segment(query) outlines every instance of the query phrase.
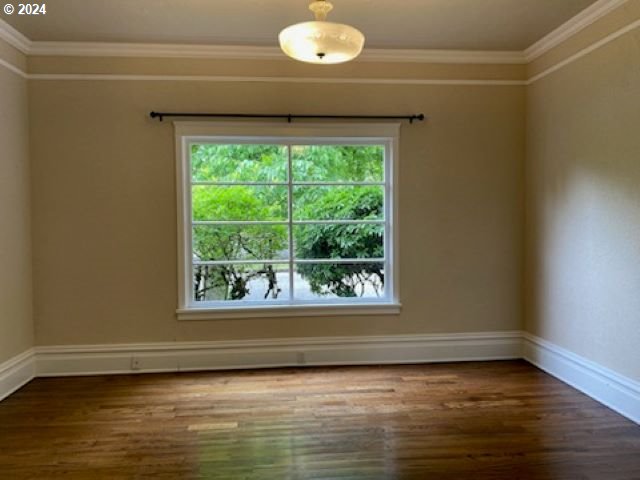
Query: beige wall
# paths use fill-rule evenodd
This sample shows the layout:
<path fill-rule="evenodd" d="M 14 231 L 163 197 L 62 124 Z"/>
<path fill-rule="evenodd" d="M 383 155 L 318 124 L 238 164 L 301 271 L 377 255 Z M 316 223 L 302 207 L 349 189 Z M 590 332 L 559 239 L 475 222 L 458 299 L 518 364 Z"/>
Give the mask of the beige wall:
<path fill-rule="evenodd" d="M 419 85 L 420 80 L 521 80 L 542 73 L 640 17 L 640 1 L 632 0 L 528 65 L 420 65 L 352 63 L 328 71 L 291 62 L 172 59 L 24 57 L 1 44 L 0 55 L 32 73 L 188 75 L 331 78 L 317 83 L 278 82 L 40 79 L 29 81 L 29 99 L 36 333 L 37 345 L 236 339 L 299 336 L 356 335 L 514 330 L 521 328 L 634 379 L 640 379 L 640 268 L 640 206 L 639 67 L 640 40 L 637 28 L 528 85 Z M 318 317 L 186 322 L 177 322 L 175 184 L 172 124 L 152 121 L 146 116 L 151 109 L 162 110 L 328 113 L 427 113 L 430 121 L 402 128 L 400 182 L 400 246 L 402 315 L 374 317 Z M 1 253 L 10 266 L 1 282 L 0 360 L 31 346 L 29 248 L 25 81 L 0 67 L 3 136 Z M 341 77 L 363 83 L 340 83 L 332 79 Z M 388 82 L 369 83 L 372 77 Z"/>
<path fill-rule="evenodd" d="M 0 280 L 0 363 L 28 349 L 33 345 L 30 212 L 27 103 L 27 80 L 0 64 Z M 23 66 L 25 61 L 21 54 L 0 41 L 0 59 L 12 65 Z"/>
<path fill-rule="evenodd" d="M 518 330 L 522 328 L 523 193 L 525 93 L 524 86 L 373 85 L 369 84 L 228 82 L 39 80 L 30 82 L 31 149 L 33 161 L 36 337 L 37 345 L 235 339 L 296 336 L 315 336 Z M 151 110 L 391 114 L 423 112 L 430 116 L 428 123 L 402 126 L 400 153 L 400 245 L 402 314 L 398 316 L 261 319 L 187 322 L 177 322 L 175 173 L 172 124 L 152 121 L 146 115 Z M 170 60 L 155 60 L 166 70 Z M 401 66 L 395 65 L 395 77 L 403 75 Z M 257 65 L 254 75 L 262 75 Z"/>
<path fill-rule="evenodd" d="M 362 79 L 362 83 L 251 82 L 136 80 L 30 80 L 29 99 L 36 333 L 37 345 L 235 339 L 281 337 L 516 330 L 521 328 L 634 379 L 640 379 L 640 267 L 640 161 L 640 107 L 640 37 L 637 28 L 526 86 L 496 85 L 418 85 L 421 80 L 520 80 L 543 73 L 640 17 L 640 0 L 632 0 L 528 65 L 348 64 L 329 71 L 290 62 L 172 59 L 25 57 L 0 42 L 0 57 L 33 73 L 262 76 Z M 328 113 L 427 113 L 430 121 L 402 128 L 400 182 L 400 246 L 402 314 L 398 316 L 263 319 L 189 322 L 177 322 L 175 186 L 172 124 L 153 122 L 146 116 L 151 109 L 162 110 Z M 4 150 L 0 165 L 0 253 L 4 268 L 0 276 L 0 361 L 24 350 L 32 343 L 26 92 L 26 81 L 0 66 L 0 144 Z M 372 76 L 388 83 L 367 83 Z"/>
<path fill-rule="evenodd" d="M 640 29 L 636 29 L 534 83 L 528 88 L 527 117 L 527 291 L 527 330 L 558 345 L 636 380 L 640 380 L 640 64 Z M 625 9 L 627 23 L 639 17 L 629 15 L 639 2 L 629 2 Z"/>

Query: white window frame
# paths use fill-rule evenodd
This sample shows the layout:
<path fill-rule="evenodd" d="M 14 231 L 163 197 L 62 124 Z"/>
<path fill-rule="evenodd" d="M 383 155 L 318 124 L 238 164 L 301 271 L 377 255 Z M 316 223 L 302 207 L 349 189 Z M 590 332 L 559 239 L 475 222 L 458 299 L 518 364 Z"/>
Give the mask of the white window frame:
<path fill-rule="evenodd" d="M 178 252 L 178 301 L 177 316 L 179 320 L 208 320 L 238 318 L 400 314 L 401 303 L 399 299 L 398 222 L 397 180 L 398 176 L 398 152 L 400 123 L 366 124 L 305 123 L 298 124 L 199 122 L 174 122 L 176 153 Z M 193 287 L 192 274 L 193 263 L 191 242 L 192 233 L 191 182 L 190 147 L 193 143 L 212 143 L 239 144 L 246 143 L 312 145 L 385 145 L 385 204 L 384 208 L 385 222 L 385 297 L 378 299 L 332 299 L 326 302 L 291 300 L 243 303 L 194 302 L 192 291 Z M 287 184 L 292 189 L 292 179 L 288 178 Z"/>

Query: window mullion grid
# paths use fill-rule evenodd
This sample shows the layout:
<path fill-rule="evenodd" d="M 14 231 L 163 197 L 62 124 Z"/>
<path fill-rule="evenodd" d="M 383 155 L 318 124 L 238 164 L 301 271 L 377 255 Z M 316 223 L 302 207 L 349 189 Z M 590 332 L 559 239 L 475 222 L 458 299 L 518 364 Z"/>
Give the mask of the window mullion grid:
<path fill-rule="evenodd" d="M 287 178 L 288 196 L 288 228 L 289 250 L 289 302 L 294 304 L 294 255 L 293 220 L 293 181 L 292 158 L 292 148 L 291 144 L 287 144 L 287 156 L 288 174 Z"/>
<path fill-rule="evenodd" d="M 327 258 L 323 259 L 297 259 L 295 263 L 302 264 L 351 264 L 355 265 L 358 264 L 385 263 L 386 259 L 384 258 Z"/>
<path fill-rule="evenodd" d="M 312 181 L 310 182 L 293 182 L 293 187 L 312 187 L 335 186 L 381 186 L 381 187 L 385 186 L 385 182 L 356 181 L 346 181 L 348 182 L 340 181 Z"/>
<path fill-rule="evenodd" d="M 382 225 L 386 224 L 384 220 L 297 220 L 292 222 L 293 225 Z"/>
<path fill-rule="evenodd" d="M 245 221 L 239 221 L 233 220 L 229 221 L 223 220 L 218 221 L 193 221 L 192 224 L 194 226 L 233 226 L 256 225 L 288 225 L 290 221 L 280 221 L 276 220 L 272 221 L 264 221 L 260 220 L 254 221 L 249 220 Z"/>
<path fill-rule="evenodd" d="M 194 186 L 257 186 L 287 186 L 289 182 L 251 182 L 229 181 L 195 181 L 191 183 Z"/>
<path fill-rule="evenodd" d="M 390 258 L 387 254 L 391 245 L 389 217 L 391 212 L 390 203 L 391 197 L 389 147 L 385 147 L 384 172 L 385 177 L 382 182 L 369 181 L 353 182 L 336 181 L 314 182 L 294 181 L 292 163 L 292 143 L 286 144 L 287 152 L 287 164 L 288 174 L 286 182 L 234 182 L 194 181 L 189 167 L 189 193 L 190 233 L 189 238 L 191 239 L 194 226 L 203 225 L 213 226 L 218 225 L 286 225 L 288 229 L 288 238 L 289 258 L 280 260 L 230 260 L 189 262 L 190 272 L 190 284 L 193 289 L 193 266 L 199 265 L 243 264 L 262 263 L 289 265 L 289 304 L 296 304 L 294 294 L 295 264 L 311 264 L 315 263 L 326 264 L 382 263 L 388 270 Z M 193 221 L 192 205 L 193 186 L 217 186 L 221 187 L 244 186 L 287 187 L 288 217 L 286 221 Z M 295 259 L 293 226 L 298 225 L 319 225 L 321 224 L 366 225 L 384 225 L 384 258 L 376 258 L 360 259 L 356 258 L 314 259 Z M 294 220 L 294 206 L 293 195 L 295 187 L 340 187 L 343 186 L 379 186 L 384 188 L 384 220 Z M 193 244 L 190 240 L 190 258 L 193 259 Z M 189 165 L 191 160 L 189 155 Z"/>
<path fill-rule="evenodd" d="M 295 187 L 312 187 L 335 186 L 385 186 L 385 182 L 365 181 L 313 181 L 309 182 L 301 181 L 298 182 L 292 181 L 292 185 Z M 288 186 L 290 182 L 270 182 L 226 181 L 192 181 L 192 186 L 274 186 Z"/>
<path fill-rule="evenodd" d="M 233 220 L 229 221 L 223 220 L 218 221 L 192 221 L 192 226 L 233 226 L 256 225 L 323 225 L 385 225 L 385 220 L 292 220 L 280 221 L 276 220 L 272 221 L 264 221 L 260 220 L 254 221 L 249 220 L 245 221 L 239 221 Z"/>
<path fill-rule="evenodd" d="M 228 265 L 244 265 L 261 264 L 265 264 L 284 265 L 289 263 L 289 260 L 285 260 L 281 259 L 278 260 L 274 259 L 263 260 L 259 259 L 243 260 L 230 260 L 227 259 L 223 260 L 194 261 L 193 264 L 199 266 L 205 266 Z"/>

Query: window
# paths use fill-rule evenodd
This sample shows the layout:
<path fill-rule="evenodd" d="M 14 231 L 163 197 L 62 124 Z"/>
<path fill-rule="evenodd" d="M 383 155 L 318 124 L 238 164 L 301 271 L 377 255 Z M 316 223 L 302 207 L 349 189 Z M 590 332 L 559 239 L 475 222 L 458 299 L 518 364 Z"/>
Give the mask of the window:
<path fill-rule="evenodd" d="M 179 319 L 197 319 L 259 316 L 394 313 L 399 311 L 394 223 L 397 125 L 293 125 L 176 123 L 179 218 Z"/>

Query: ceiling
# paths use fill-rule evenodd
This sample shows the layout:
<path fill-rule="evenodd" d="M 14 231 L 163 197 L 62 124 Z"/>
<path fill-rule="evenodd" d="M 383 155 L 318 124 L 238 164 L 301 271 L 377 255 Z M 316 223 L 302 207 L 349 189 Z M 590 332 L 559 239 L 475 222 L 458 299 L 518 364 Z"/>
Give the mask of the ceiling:
<path fill-rule="evenodd" d="M 278 32 L 287 25 L 312 19 L 311 12 L 307 11 L 308 0 L 46 0 L 46 16 L 23 16 L 2 14 L 2 18 L 31 40 L 38 41 L 110 42 L 276 46 Z M 362 30 L 370 48 L 454 49 L 467 50 L 523 50 L 596 1 L 594 0 L 332 0 L 335 8 L 329 17 L 330 21 L 348 23 Z"/>

